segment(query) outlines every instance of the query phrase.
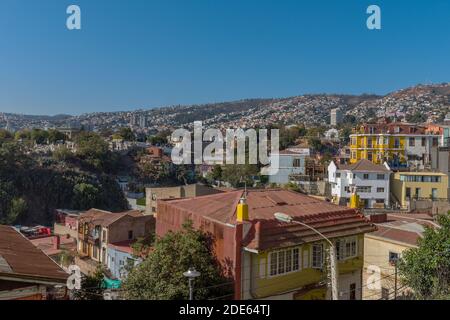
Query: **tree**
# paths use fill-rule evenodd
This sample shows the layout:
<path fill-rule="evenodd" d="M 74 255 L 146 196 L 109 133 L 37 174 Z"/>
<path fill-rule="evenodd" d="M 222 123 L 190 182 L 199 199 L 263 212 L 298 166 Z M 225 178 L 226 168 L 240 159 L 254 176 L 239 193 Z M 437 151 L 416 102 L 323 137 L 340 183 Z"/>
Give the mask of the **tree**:
<path fill-rule="evenodd" d="M 418 242 L 418 247 L 407 250 L 403 253 L 403 257 L 399 262 L 399 272 L 402 282 L 413 290 L 418 299 L 433 299 L 450 298 L 450 214 L 439 216 L 437 221 L 440 227 L 436 228 L 426 227 L 423 236 Z"/>
<path fill-rule="evenodd" d="M 31 140 L 37 144 L 46 144 L 48 140 L 49 136 L 49 134 L 47 131 L 40 129 L 32 129 L 31 134 Z"/>
<path fill-rule="evenodd" d="M 73 206 L 81 210 L 89 209 L 95 207 L 97 199 L 99 194 L 99 190 L 91 184 L 85 183 L 80 183 L 75 185 L 73 191 L 74 191 Z"/>
<path fill-rule="evenodd" d="M 65 161 L 73 157 L 74 156 L 73 153 L 65 146 L 63 145 L 56 148 L 52 155 L 53 158 L 58 161 Z"/>
<path fill-rule="evenodd" d="M 134 141 L 136 140 L 136 136 L 135 135 L 131 129 L 132 128 L 125 127 L 121 127 L 118 132 L 118 134 L 123 140 L 128 141 Z"/>
<path fill-rule="evenodd" d="M 13 138 L 13 137 L 12 133 L 4 129 L 0 129 L 0 143 L 6 140 L 12 140 Z"/>
<path fill-rule="evenodd" d="M 220 165 L 214 165 L 214 166 L 211 173 L 211 178 L 214 180 L 221 180 L 222 178 L 222 171 L 223 173 L 222 166 Z"/>
<path fill-rule="evenodd" d="M 191 267 L 195 267 L 202 275 L 195 280 L 195 299 L 204 299 L 222 296 L 231 292 L 231 287 L 223 275 L 217 259 L 212 254 L 212 240 L 210 236 L 198 230 L 193 229 L 192 222 L 187 221 L 180 232 L 169 232 L 163 237 L 157 238 L 153 249 L 143 262 L 131 270 L 123 284 L 125 297 L 129 299 L 160 300 L 187 299 L 189 291 L 187 279 L 182 275 L 186 271 Z"/>
<path fill-rule="evenodd" d="M 254 182 L 253 177 L 259 174 L 259 170 L 257 165 L 243 164 L 231 164 L 225 166 L 222 172 L 222 179 L 230 184 L 234 187 L 241 187 L 245 185 L 252 186 Z"/>
<path fill-rule="evenodd" d="M 8 213 L 8 214 L 5 220 L 6 224 L 12 224 L 23 214 L 27 211 L 27 205 L 24 199 L 15 197 L 17 198 L 12 199 Z"/>
<path fill-rule="evenodd" d="M 74 291 L 73 298 L 76 300 L 103 300 L 103 294 L 104 290 L 103 287 L 104 271 L 100 264 L 93 274 L 84 276 L 81 281 L 81 289 Z"/>
<path fill-rule="evenodd" d="M 67 138 L 67 136 L 63 133 L 57 130 L 51 129 L 49 130 L 48 131 L 48 139 L 49 143 L 53 144 L 57 142 L 58 141 L 65 141 Z"/>

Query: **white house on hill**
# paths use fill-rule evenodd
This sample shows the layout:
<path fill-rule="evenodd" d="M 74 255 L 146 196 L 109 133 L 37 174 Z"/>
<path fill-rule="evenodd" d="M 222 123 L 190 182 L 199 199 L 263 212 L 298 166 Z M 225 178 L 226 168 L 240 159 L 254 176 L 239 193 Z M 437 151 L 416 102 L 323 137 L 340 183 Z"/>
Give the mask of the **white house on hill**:
<path fill-rule="evenodd" d="M 366 159 L 363 159 L 354 164 L 348 165 L 337 164 L 332 161 L 328 167 L 328 178 L 331 185 L 331 194 L 334 202 L 338 204 L 347 205 L 350 199 L 352 187 L 356 187 L 357 194 L 364 203 L 364 208 L 384 208 L 389 207 L 389 201 L 390 191 L 389 187 L 391 170 L 387 164 L 381 165 L 377 165 Z"/>

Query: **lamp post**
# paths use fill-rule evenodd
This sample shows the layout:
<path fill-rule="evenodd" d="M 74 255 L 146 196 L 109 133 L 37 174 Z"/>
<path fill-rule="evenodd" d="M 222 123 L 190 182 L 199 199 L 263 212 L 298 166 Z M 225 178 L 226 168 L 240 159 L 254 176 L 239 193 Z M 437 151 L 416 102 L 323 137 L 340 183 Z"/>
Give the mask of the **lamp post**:
<path fill-rule="evenodd" d="M 194 300 L 193 293 L 193 283 L 194 279 L 200 276 L 200 272 L 196 271 L 197 270 L 193 267 L 191 267 L 187 270 L 189 271 L 184 272 L 183 275 L 188 278 L 189 284 L 189 300 Z"/>
<path fill-rule="evenodd" d="M 288 215 L 283 213 L 278 212 L 274 214 L 275 219 L 281 222 L 298 224 L 303 226 L 313 231 L 323 238 L 329 244 L 330 248 L 330 256 L 331 278 L 331 282 L 332 300 L 338 300 L 338 289 L 337 285 L 338 281 L 337 263 L 335 247 L 331 240 L 326 237 L 320 232 L 316 229 L 306 224 L 299 221 L 295 221 L 292 217 Z"/>

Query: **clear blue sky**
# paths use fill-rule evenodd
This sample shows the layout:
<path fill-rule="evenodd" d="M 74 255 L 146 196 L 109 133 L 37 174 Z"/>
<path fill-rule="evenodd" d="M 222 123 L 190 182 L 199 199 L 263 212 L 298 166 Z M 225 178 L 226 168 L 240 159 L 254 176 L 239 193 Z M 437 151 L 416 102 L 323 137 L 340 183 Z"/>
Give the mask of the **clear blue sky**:
<path fill-rule="evenodd" d="M 306 93 L 384 93 L 419 83 L 450 81 L 450 0 L 420 1 L 302 0 L 131 0 L 127 1 L 111 0 L 1 0 L 0 5 L 0 111 L 33 114 L 82 113 L 86 112 L 126 110 L 176 104 L 186 104 L 233 100 L 244 98 L 291 96 Z M 78 4 L 82 11 L 82 31 L 70 31 L 66 29 L 66 9 L 69 4 Z M 366 7 L 371 4 L 378 4 L 382 10 L 382 31 L 371 31 L 366 28 Z"/>

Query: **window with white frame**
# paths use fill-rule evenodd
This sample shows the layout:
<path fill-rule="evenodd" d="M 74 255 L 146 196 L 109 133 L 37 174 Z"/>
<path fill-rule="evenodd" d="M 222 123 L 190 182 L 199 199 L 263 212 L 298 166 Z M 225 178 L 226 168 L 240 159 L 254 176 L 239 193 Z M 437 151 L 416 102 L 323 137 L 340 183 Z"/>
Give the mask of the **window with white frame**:
<path fill-rule="evenodd" d="M 347 238 L 344 238 L 337 240 L 335 245 L 337 253 L 337 259 L 339 260 L 343 260 L 353 258 L 357 256 L 357 238 L 355 237 L 351 237 Z"/>
<path fill-rule="evenodd" d="M 313 244 L 312 247 L 312 268 L 322 268 L 323 264 L 323 244 Z"/>
<path fill-rule="evenodd" d="M 270 276 L 280 275 L 300 270 L 300 259 L 299 248 L 290 249 L 282 250 L 270 253 L 269 257 L 270 263 L 269 262 L 270 268 Z"/>

